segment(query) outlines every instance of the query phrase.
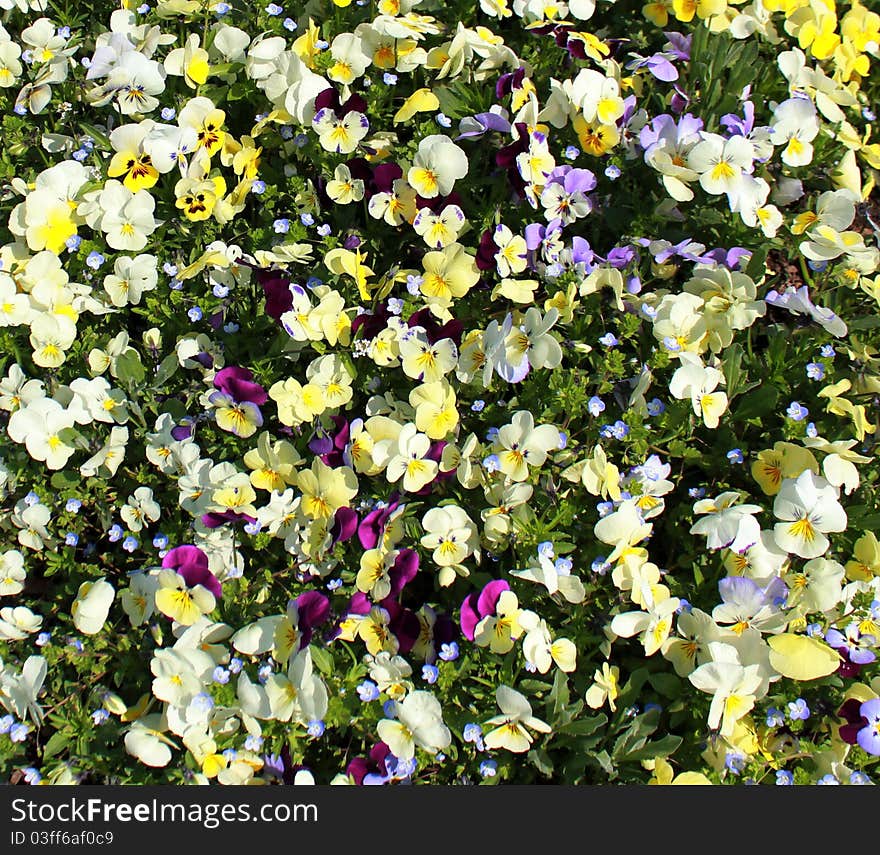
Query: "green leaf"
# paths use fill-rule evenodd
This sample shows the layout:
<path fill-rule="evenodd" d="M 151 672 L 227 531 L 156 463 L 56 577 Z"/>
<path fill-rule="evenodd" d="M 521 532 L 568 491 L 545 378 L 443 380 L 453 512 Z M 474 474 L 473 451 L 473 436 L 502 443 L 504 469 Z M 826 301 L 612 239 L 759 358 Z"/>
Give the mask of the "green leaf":
<path fill-rule="evenodd" d="M 683 738 L 675 735 L 669 734 L 655 741 L 649 742 L 639 749 L 629 752 L 627 755 L 616 758 L 621 762 L 639 762 L 643 760 L 669 756 L 676 751 L 683 742 Z"/>
<path fill-rule="evenodd" d="M 176 353 L 173 353 L 163 359 L 157 368 L 153 381 L 154 386 L 163 386 L 174 375 L 180 366 Z"/>
<path fill-rule="evenodd" d="M 744 356 L 744 351 L 741 345 L 735 343 L 726 349 L 724 358 L 722 362 L 722 368 L 726 382 L 728 400 L 732 400 L 738 393 L 739 387 L 744 378 L 744 374 L 742 370 L 742 363 Z"/>
<path fill-rule="evenodd" d="M 744 397 L 734 413 L 734 420 L 744 420 L 763 417 L 775 411 L 779 396 L 779 392 L 774 386 L 763 385 L 756 389 L 751 391 L 748 396 Z"/>
<path fill-rule="evenodd" d="M 760 280 L 765 274 L 765 269 L 766 261 L 770 248 L 768 244 L 764 244 L 754 251 L 746 267 L 745 274 L 755 281 Z"/>
<path fill-rule="evenodd" d="M 332 654 L 324 648 L 320 648 L 312 645 L 310 648 L 311 657 L 314 664 L 321 672 L 327 676 L 332 675 L 334 668 L 334 660 Z"/>
<path fill-rule="evenodd" d="M 547 753 L 542 749 L 532 749 L 527 756 L 528 760 L 544 775 L 548 777 L 552 776 L 554 771 L 554 766 L 553 762 Z"/>
<path fill-rule="evenodd" d="M 138 384 L 143 381 L 146 373 L 143 365 L 138 354 L 132 350 L 124 352 L 116 361 L 116 369 L 118 378 L 124 383 L 129 384 Z"/>
<path fill-rule="evenodd" d="M 583 737 L 592 735 L 604 725 L 608 722 L 608 717 L 603 712 L 595 716 L 578 719 L 556 730 L 558 734 L 577 736 Z"/>
<path fill-rule="evenodd" d="M 79 485 L 82 480 L 82 476 L 75 472 L 68 470 L 62 470 L 53 474 L 50 480 L 51 486 L 59 491 L 68 489 Z"/>
<path fill-rule="evenodd" d="M 69 734 L 59 731 L 50 737 L 43 750 L 43 761 L 47 760 L 61 753 L 68 745 L 70 738 Z"/>

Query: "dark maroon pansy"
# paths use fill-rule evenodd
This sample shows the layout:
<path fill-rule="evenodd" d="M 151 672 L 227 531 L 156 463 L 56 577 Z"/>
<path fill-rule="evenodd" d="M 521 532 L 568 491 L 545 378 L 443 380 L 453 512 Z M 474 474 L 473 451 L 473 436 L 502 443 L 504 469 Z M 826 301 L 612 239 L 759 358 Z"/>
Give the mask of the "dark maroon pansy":
<path fill-rule="evenodd" d="M 392 191 L 394 181 L 403 178 L 403 170 L 401 166 L 394 162 L 378 164 L 373 170 L 372 175 L 373 185 L 376 193 L 384 192 L 389 193 Z"/>
<path fill-rule="evenodd" d="M 391 515 L 399 505 L 399 494 L 395 492 L 390 498 L 387 506 L 375 509 L 366 515 L 358 527 L 358 539 L 364 549 L 372 549 L 376 547 L 381 537 L 386 524 Z"/>
<path fill-rule="evenodd" d="M 293 302 L 293 296 L 290 290 L 291 281 L 279 271 L 269 270 L 258 270 L 257 279 L 264 291 L 266 313 L 275 320 L 280 322 L 281 316 L 292 308 Z"/>
<path fill-rule="evenodd" d="M 389 613 L 389 627 L 398 641 L 400 653 L 405 654 L 411 650 L 420 636 L 421 625 L 417 615 L 411 610 L 402 606 L 389 596 L 380 602 L 380 606 Z"/>
<path fill-rule="evenodd" d="M 848 744 L 853 745 L 857 744 L 857 736 L 860 730 L 868 725 L 868 720 L 859 713 L 863 702 L 855 698 L 851 698 L 844 703 L 838 711 L 837 715 L 845 720 L 847 723 L 839 728 L 839 735 L 842 740 Z"/>
<path fill-rule="evenodd" d="M 383 742 L 379 742 L 372 748 L 368 757 L 355 757 L 346 768 L 346 773 L 354 779 L 356 785 L 361 786 L 368 773 L 382 777 L 387 777 L 389 773 L 386 766 L 386 759 L 391 753 L 389 746 Z"/>
<path fill-rule="evenodd" d="M 217 372 L 213 381 L 215 387 L 238 403 L 248 402 L 259 406 L 266 403 L 268 396 L 267 392 L 260 384 L 253 381 L 253 374 L 249 369 L 236 366 L 228 366 Z"/>
<path fill-rule="evenodd" d="M 202 515 L 201 520 L 205 526 L 212 529 L 217 528 L 227 523 L 255 524 L 257 520 L 252 516 L 230 510 L 222 512 L 210 512 Z"/>
<path fill-rule="evenodd" d="M 210 570 L 207 556 L 201 549 L 193 545 L 185 544 L 172 549 L 163 557 L 162 564 L 163 569 L 171 569 L 178 573 L 184 580 L 189 588 L 201 585 L 211 592 L 216 598 L 220 598 L 222 594 L 221 583 Z"/>
<path fill-rule="evenodd" d="M 389 571 L 389 576 L 391 587 L 389 596 L 395 598 L 399 597 L 404 587 L 416 577 L 419 567 L 419 556 L 413 549 L 405 548 L 400 550 L 393 565 Z"/>
<path fill-rule="evenodd" d="M 521 88 L 525 75 L 525 67 L 521 66 L 513 72 L 503 73 L 499 78 L 496 84 L 496 98 L 501 99 L 506 96 L 511 94 L 514 90 Z"/>
<path fill-rule="evenodd" d="M 494 230 L 490 229 L 486 229 L 482 234 L 475 260 L 476 265 L 479 270 L 486 271 L 496 269 L 496 261 L 495 256 L 499 249 L 493 238 Z"/>
<path fill-rule="evenodd" d="M 424 329 L 428 341 L 433 344 L 445 338 L 451 339 L 455 342 L 456 346 L 460 346 L 464 328 L 463 322 L 454 318 L 442 325 L 439 324 L 430 309 L 424 308 L 410 315 L 407 321 L 408 327 L 420 326 Z"/>
<path fill-rule="evenodd" d="M 334 521 L 330 531 L 333 544 L 349 540 L 357 531 L 359 520 L 357 512 L 349 507 L 341 507 L 335 512 Z"/>
<path fill-rule="evenodd" d="M 352 322 L 351 329 L 352 336 L 355 336 L 358 332 L 362 330 L 362 338 L 366 340 L 370 340 L 374 338 L 387 327 L 387 322 L 391 315 L 386 306 L 384 304 L 377 306 L 373 314 L 363 313 L 359 314 Z"/>

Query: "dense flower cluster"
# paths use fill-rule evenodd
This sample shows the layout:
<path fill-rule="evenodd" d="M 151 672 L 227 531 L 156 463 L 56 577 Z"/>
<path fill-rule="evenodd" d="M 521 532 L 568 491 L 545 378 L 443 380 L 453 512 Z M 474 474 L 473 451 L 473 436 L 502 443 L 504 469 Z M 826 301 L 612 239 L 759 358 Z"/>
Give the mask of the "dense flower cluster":
<path fill-rule="evenodd" d="M 0 0 L 0 102 L 3 108 L 0 219 L 0 748 L 7 777 L 32 783 L 869 783 L 880 748 L 880 555 L 876 448 L 880 391 L 880 209 L 875 205 L 880 143 L 870 141 L 880 87 L 880 15 L 856 0 L 457 0 L 314 0 L 298 8 L 193 0 L 51 5 L 44 0 Z"/>

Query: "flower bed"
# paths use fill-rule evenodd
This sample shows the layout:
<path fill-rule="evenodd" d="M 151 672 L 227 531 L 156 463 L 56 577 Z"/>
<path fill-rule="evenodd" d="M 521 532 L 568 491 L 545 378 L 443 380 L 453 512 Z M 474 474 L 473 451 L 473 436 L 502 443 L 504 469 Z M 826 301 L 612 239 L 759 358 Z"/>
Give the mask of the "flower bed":
<path fill-rule="evenodd" d="M 179 0 L 134 4 L 0 0 L 0 99 L 3 103 L 0 298 L 0 744 L 4 780 L 16 783 L 484 783 L 872 783 L 880 751 L 880 560 L 877 470 L 880 268 L 876 122 L 880 16 L 861 3 L 829 0 L 630 0 L 318 1 L 289 7 Z"/>

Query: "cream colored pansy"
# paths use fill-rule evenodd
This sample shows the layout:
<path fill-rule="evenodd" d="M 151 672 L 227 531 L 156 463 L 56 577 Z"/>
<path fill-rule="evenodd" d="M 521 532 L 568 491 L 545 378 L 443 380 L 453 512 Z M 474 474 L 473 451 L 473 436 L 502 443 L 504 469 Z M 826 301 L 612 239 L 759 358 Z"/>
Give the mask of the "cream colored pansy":
<path fill-rule="evenodd" d="M 786 479 L 775 499 L 773 509 L 774 515 L 781 520 L 773 529 L 778 546 L 790 553 L 809 559 L 821 556 L 830 546 L 826 533 L 844 531 L 847 523 L 846 513 L 838 501 L 839 489 L 809 470 L 805 470 L 795 479 Z"/>
<path fill-rule="evenodd" d="M 421 197 L 427 199 L 439 196 L 447 196 L 452 191 L 455 181 L 465 177 L 468 173 L 469 163 L 466 153 L 449 138 L 441 134 L 434 134 L 423 138 L 420 142 L 412 165 L 407 173 L 407 180 Z"/>
<path fill-rule="evenodd" d="M 516 481 L 525 481 L 529 476 L 530 468 L 541 468 L 551 451 L 558 449 L 560 444 L 560 437 L 558 429 L 552 425 L 547 424 L 536 426 L 531 412 L 524 410 L 516 412 L 510 422 L 499 429 L 494 445 L 499 462 L 500 471 L 510 479 Z"/>
<path fill-rule="evenodd" d="M 0 596 L 11 596 L 20 593 L 24 588 L 24 582 L 27 576 L 24 566 L 24 558 L 21 552 L 15 549 L 10 549 L 0 555 Z"/>
<path fill-rule="evenodd" d="M 437 462 L 426 458 L 431 446 L 431 439 L 425 434 L 419 432 L 415 424 L 407 423 L 401 430 L 397 440 L 397 446 L 387 464 L 386 477 L 391 484 L 400 481 L 405 492 L 416 493 L 435 479 L 440 468 Z"/>
<path fill-rule="evenodd" d="M 7 641 L 20 641 L 39 631 L 43 621 L 42 616 L 36 614 L 23 605 L 16 607 L 5 607 L 0 610 L 0 640 Z"/>
<path fill-rule="evenodd" d="M 110 607 L 116 595 L 116 591 L 110 583 L 102 579 L 95 582 L 88 581 L 81 584 L 78 591 L 77 596 L 71 608 L 71 615 L 75 627 L 84 634 L 91 635 L 97 634 L 102 628 L 107 619 Z"/>
<path fill-rule="evenodd" d="M 702 418 L 706 427 L 713 429 L 718 427 L 722 415 L 728 408 L 728 398 L 724 391 L 716 391 L 717 386 L 724 381 L 724 374 L 716 368 L 709 366 L 703 366 L 699 357 L 686 352 L 681 355 L 682 365 L 676 370 L 670 382 L 670 392 L 675 398 L 684 399 L 690 397 L 694 413 Z"/>
<path fill-rule="evenodd" d="M 485 723 L 495 728 L 487 733 L 484 739 L 485 746 L 491 749 L 504 748 L 515 753 L 524 753 L 530 749 L 534 738 L 528 729 L 543 733 L 549 733 L 553 730 L 547 723 L 535 717 L 530 704 L 525 696 L 508 686 L 500 685 L 496 690 L 496 701 L 501 711 L 501 715 L 495 716 Z"/>
<path fill-rule="evenodd" d="M 66 429 L 74 428 L 74 416 L 54 400 L 49 398 L 40 398 L 30 403 L 25 407 L 14 412 L 10 418 L 7 428 L 10 438 L 15 442 L 24 444 L 28 452 L 34 460 L 45 462 L 48 469 L 62 469 L 76 449 L 61 437 Z"/>
<path fill-rule="evenodd" d="M 408 694 L 403 700 L 395 703 L 396 719 L 381 719 L 377 726 L 378 737 L 389 747 L 393 755 L 400 760 L 407 761 L 413 759 L 417 747 L 434 754 L 448 747 L 451 743 L 451 732 L 442 720 L 442 709 L 439 702 L 432 693 L 422 690 L 416 690 Z"/>
<path fill-rule="evenodd" d="M 585 695 L 585 700 L 588 706 L 593 709 L 599 709 L 607 702 L 611 712 L 616 712 L 616 701 L 620 691 L 619 687 L 620 671 L 618 666 L 610 665 L 607 661 L 602 663 L 602 667 L 594 672 L 592 685 L 588 689 Z"/>
<path fill-rule="evenodd" d="M 422 526 L 425 532 L 420 541 L 422 546 L 432 551 L 432 559 L 441 568 L 440 579 L 441 585 L 448 585 L 454 580 L 456 572 L 465 576 L 469 572 L 462 566 L 464 561 L 479 549 L 479 532 L 477 527 L 465 511 L 456 505 L 447 505 L 442 507 L 433 507 L 425 513 L 422 519 Z"/>

